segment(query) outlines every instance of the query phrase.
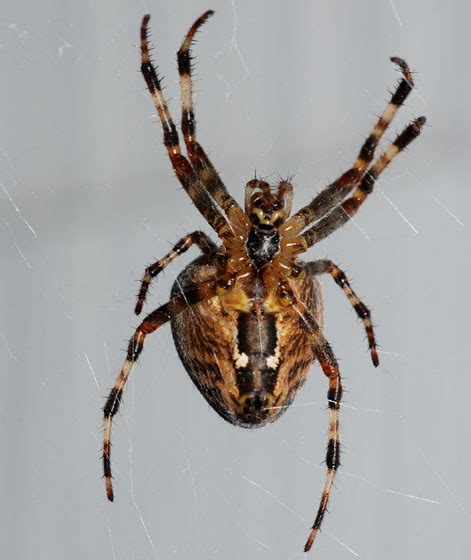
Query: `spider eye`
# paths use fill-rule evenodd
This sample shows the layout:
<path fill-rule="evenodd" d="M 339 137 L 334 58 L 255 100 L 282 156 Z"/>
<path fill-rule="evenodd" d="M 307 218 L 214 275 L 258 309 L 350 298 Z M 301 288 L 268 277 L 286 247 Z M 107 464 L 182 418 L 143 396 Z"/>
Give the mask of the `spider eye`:
<path fill-rule="evenodd" d="M 280 201 L 279 200 L 275 200 L 272 205 L 272 209 L 276 211 L 276 210 L 280 210 L 282 207 L 282 205 Z"/>

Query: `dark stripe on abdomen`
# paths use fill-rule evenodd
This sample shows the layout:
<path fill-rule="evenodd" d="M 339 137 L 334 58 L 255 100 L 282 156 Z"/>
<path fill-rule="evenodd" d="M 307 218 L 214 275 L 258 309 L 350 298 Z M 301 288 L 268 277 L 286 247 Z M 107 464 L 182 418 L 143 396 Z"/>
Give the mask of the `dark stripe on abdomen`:
<path fill-rule="evenodd" d="M 268 368 L 267 359 L 275 355 L 277 344 L 276 319 L 274 315 L 269 314 L 257 315 L 253 313 L 240 313 L 238 320 L 238 347 L 240 354 L 247 354 L 248 362 L 244 367 L 236 369 L 237 385 L 241 394 L 249 392 L 256 388 L 262 388 L 271 393 L 277 380 L 278 368 Z"/>

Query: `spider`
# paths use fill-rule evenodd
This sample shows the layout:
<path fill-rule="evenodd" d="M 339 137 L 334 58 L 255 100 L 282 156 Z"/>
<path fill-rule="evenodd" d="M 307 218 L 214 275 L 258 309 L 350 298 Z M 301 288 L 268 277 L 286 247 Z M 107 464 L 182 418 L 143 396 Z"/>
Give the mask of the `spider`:
<path fill-rule="evenodd" d="M 125 361 L 104 406 L 103 468 L 108 499 L 113 501 L 110 453 L 112 419 L 118 411 L 126 384 L 147 336 L 169 321 L 179 357 L 193 382 L 214 410 L 229 423 L 246 428 L 261 427 L 277 419 L 289 406 L 305 381 L 312 363 L 317 360 L 328 381 L 329 430 L 326 457 L 326 477 L 318 510 L 304 549 L 309 550 L 323 521 L 340 458 L 339 420 L 342 397 L 342 382 L 336 357 L 323 332 L 323 302 L 318 276 L 328 273 L 343 291 L 363 323 L 373 364 L 379 364 L 374 331 L 369 310 L 353 291 L 344 272 L 330 260 L 300 261 L 299 256 L 341 227 L 354 215 L 372 192 L 377 179 L 394 158 L 420 134 L 426 118 L 420 116 L 408 125 L 375 161 L 375 151 L 386 130 L 413 87 L 413 76 L 405 61 L 396 57 L 390 58 L 403 74 L 387 106 L 364 143 L 352 167 L 325 188 L 309 203 L 291 216 L 293 185 L 285 179 L 273 186 L 261 178 L 250 179 L 245 188 L 245 206 L 244 211 L 229 192 L 197 139 L 193 106 L 191 49 L 196 33 L 214 12 L 209 9 L 195 21 L 187 33 L 177 54 L 182 112 L 181 125 L 187 156 L 182 153 L 177 130 L 169 111 L 158 74 L 150 59 L 148 33 L 149 15 L 144 16 L 141 26 L 141 70 L 162 125 L 165 146 L 176 176 L 198 210 L 216 233 L 222 243 L 219 247 L 203 231 L 196 231 L 183 237 L 169 253 L 145 269 L 134 312 L 139 315 L 145 302 L 150 283 L 163 269 L 193 245 L 197 245 L 202 254 L 182 271 L 173 286 L 169 301 L 145 317 L 130 340 Z"/>

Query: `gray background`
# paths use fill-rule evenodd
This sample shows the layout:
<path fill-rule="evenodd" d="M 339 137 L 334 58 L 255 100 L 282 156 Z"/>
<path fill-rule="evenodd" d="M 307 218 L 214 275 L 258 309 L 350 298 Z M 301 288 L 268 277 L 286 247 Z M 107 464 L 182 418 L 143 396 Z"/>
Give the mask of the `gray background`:
<path fill-rule="evenodd" d="M 372 308 L 382 349 L 380 368 L 373 370 L 362 330 L 341 291 L 326 277 L 326 332 L 339 358 L 348 391 L 342 419 L 343 463 L 322 532 L 310 558 L 464 558 L 469 544 L 470 510 L 468 400 L 470 381 L 468 364 L 469 260 L 469 22 L 471 11 L 464 1 L 321 1 L 271 2 L 145 1 L 51 2 L 3 2 L 0 21 L 0 242 L 2 289 L 0 344 L 2 387 L 0 399 L 1 483 L 0 529 L 4 558 L 196 559 L 287 559 L 299 557 L 315 513 L 323 484 L 327 421 L 325 380 L 317 365 L 297 401 L 276 424 L 252 432 L 234 428 L 220 419 L 198 394 L 178 361 L 168 327 L 151 337 L 131 380 L 114 430 L 115 504 L 106 503 L 100 465 L 101 407 L 123 360 L 126 342 L 138 322 L 133 315 L 134 295 L 145 265 L 165 253 L 182 234 L 200 228 L 210 231 L 175 180 L 161 144 L 161 132 L 139 72 L 138 31 L 141 15 L 150 11 L 155 53 L 178 121 L 175 53 L 189 24 L 209 6 L 218 10 L 197 44 L 199 135 L 232 192 L 242 201 L 244 184 L 255 173 L 296 174 L 296 208 L 351 164 L 398 76 L 387 57 L 401 55 L 417 70 L 417 87 L 387 136 L 391 138 L 414 115 L 426 114 L 430 122 L 420 139 L 389 168 L 356 220 L 311 251 L 309 258 L 328 256 L 347 270 L 357 291 Z M 165 301 L 176 273 L 197 254 L 193 249 L 160 277 L 146 309 Z"/>

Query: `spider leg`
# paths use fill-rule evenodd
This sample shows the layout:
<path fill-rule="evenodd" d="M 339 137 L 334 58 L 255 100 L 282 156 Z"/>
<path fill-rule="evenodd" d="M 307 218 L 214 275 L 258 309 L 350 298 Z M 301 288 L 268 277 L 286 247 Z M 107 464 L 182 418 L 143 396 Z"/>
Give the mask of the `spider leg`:
<path fill-rule="evenodd" d="M 189 162 L 181 153 L 179 142 L 178 133 L 169 111 L 158 74 L 152 63 L 150 58 L 148 38 L 148 26 L 150 15 L 145 15 L 142 21 L 140 34 L 141 38 L 141 70 L 161 122 L 164 134 L 164 144 L 166 148 L 176 175 L 185 190 L 197 208 L 220 237 L 231 236 L 230 228 L 226 220 L 214 203 Z"/>
<path fill-rule="evenodd" d="M 191 48 L 196 34 L 202 25 L 214 14 L 214 10 L 208 10 L 195 21 L 187 33 L 177 54 L 178 67 L 180 79 L 180 93 L 182 108 L 182 115 L 181 126 L 189 158 L 193 167 L 209 193 L 226 213 L 230 219 L 245 221 L 245 214 L 239 205 L 230 194 L 210 160 L 201 146 L 196 140 L 196 125 L 193 101 L 192 66 Z"/>
<path fill-rule="evenodd" d="M 139 315 L 145 302 L 150 283 L 157 275 L 180 255 L 187 251 L 193 244 L 197 244 L 204 255 L 216 254 L 218 248 L 208 236 L 203 232 L 199 231 L 195 231 L 185 236 L 178 241 L 169 253 L 146 268 L 138 294 L 135 310 L 136 315 Z"/>
<path fill-rule="evenodd" d="M 329 409 L 329 431 L 326 458 L 327 474 L 318 510 L 312 527 L 304 548 L 305 552 L 309 551 L 320 528 L 328 505 L 331 490 L 335 477 L 336 472 L 340 464 L 340 408 L 342 397 L 342 383 L 336 360 L 332 350 L 326 340 L 325 343 L 317 346 L 316 353 L 323 372 L 328 377 L 329 383 L 327 396 Z"/>
<path fill-rule="evenodd" d="M 319 260 L 305 264 L 304 269 L 309 275 L 313 276 L 326 273 L 329 273 L 338 286 L 342 289 L 355 311 L 358 317 L 362 320 L 367 336 L 368 343 L 372 361 L 376 368 L 379 364 L 379 360 L 377 352 L 376 343 L 373 326 L 371 319 L 371 313 L 365 304 L 360 300 L 351 287 L 347 277 L 341 269 L 330 260 Z"/>
<path fill-rule="evenodd" d="M 376 149 L 384 133 L 413 88 L 413 79 L 412 74 L 406 62 L 398 57 L 392 57 L 391 61 L 398 65 L 402 73 L 402 77 L 392 95 L 388 104 L 361 148 L 357 158 L 352 167 L 331 184 L 326 187 L 307 205 L 294 214 L 287 223 L 297 223 L 298 232 L 306 227 L 315 220 L 319 219 L 343 200 L 361 179 L 369 165 L 373 160 Z"/>
<path fill-rule="evenodd" d="M 300 327 L 310 331 L 312 338 L 313 349 L 321 367 L 329 382 L 327 395 L 329 411 L 329 425 L 328 442 L 326 454 L 326 460 L 327 472 L 323 490 L 316 516 L 304 548 L 305 552 L 309 551 L 321 526 L 328 504 L 336 473 L 340 465 L 340 410 L 343 387 L 337 361 L 330 345 L 323 335 L 322 331 L 312 315 L 307 309 L 300 309 L 299 302 L 295 302 L 294 307 L 300 316 Z"/>
<path fill-rule="evenodd" d="M 114 497 L 112 485 L 111 462 L 110 458 L 112 421 L 119 408 L 124 390 L 133 367 L 143 349 L 145 337 L 150 334 L 169 321 L 174 316 L 188 307 L 209 299 L 215 295 L 215 281 L 211 280 L 198 285 L 194 285 L 171 299 L 166 303 L 148 315 L 137 328 L 129 343 L 126 358 L 113 387 L 110 392 L 103 410 L 104 414 L 103 466 L 108 500 L 113 501 Z"/>
<path fill-rule="evenodd" d="M 355 214 L 371 192 L 372 192 L 376 181 L 380 175 L 393 159 L 415 139 L 419 136 L 420 132 L 426 121 L 425 117 L 419 117 L 407 126 L 396 138 L 389 146 L 377 161 L 368 169 L 360 183 L 353 192 L 352 196 L 334 209 L 312 227 L 303 233 L 300 237 L 304 239 L 308 247 L 320 241 L 342 226 Z"/>

